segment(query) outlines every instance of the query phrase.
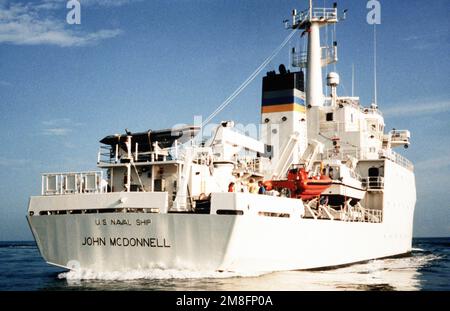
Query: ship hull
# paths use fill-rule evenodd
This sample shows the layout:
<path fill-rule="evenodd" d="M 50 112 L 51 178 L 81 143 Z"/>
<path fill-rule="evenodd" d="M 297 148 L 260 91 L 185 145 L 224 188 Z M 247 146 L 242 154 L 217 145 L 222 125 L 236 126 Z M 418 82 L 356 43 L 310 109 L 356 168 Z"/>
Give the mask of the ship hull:
<path fill-rule="evenodd" d="M 184 269 L 218 271 L 267 271 L 311 269 L 343 265 L 373 259 L 398 255 L 411 252 L 411 236 L 397 230 L 389 230 L 385 224 L 359 223 L 349 223 L 340 221 L 304 219 L 293 220 L 286 218 L 204 215 L 176 215 L 172 214 L 144 216 L 138 215 L 111 214 L 98 217 L 93 215 L 51 216 L 35 217 L 29 219 L 35 237 L 43 256 L 48 263 L 69 268 L 75 264 L 83 268 L 98 271 L 115 271 L 158 268 L 167 269 Z M 152 220 L 150 225 L 137 225 L 137 221 L 144 221 L 148 219 Z M 118 225 L 110 225 L 119 221 L 124 224 Z M 108 225 L 96 225 L 96 222 L 106 223 Z"/>
<path fill-rule="evenodd" d="M 210 214 L 167 213 L 163 211 L 167 202 L 162 193 L 123 193 L 74 195 L 46 197 L 31 197 L 28 220 L 41 254 L 48 263 L 67 268 L 77 267 L 99 271 L 118 271 L 155 268 L 212 271 L 258 272 L 315 269 L 345 265 L 368 260 L 405 254 L 411 251 L 414 207 L 416 199 L 414 173 L 386 160 L 386 179 L 384 192 L 376 194 L 383 209 L 383 218 L 381 223 L 355 222 L 303 218 L 304 208 L 301 200 L 242 193 L 212 193 Z M 135 208 L 133 212 L 111 212 L 111 207 L 123 208 L 125 203 L 134 208 L 147 206 L 158 207 L 160 213 L 144 213 Z M 80 207 L 86 211 L 88 207 L 97 209 L 97 213 L 71 214 L 59 214 L 62 208 L 73 210 Z"/>

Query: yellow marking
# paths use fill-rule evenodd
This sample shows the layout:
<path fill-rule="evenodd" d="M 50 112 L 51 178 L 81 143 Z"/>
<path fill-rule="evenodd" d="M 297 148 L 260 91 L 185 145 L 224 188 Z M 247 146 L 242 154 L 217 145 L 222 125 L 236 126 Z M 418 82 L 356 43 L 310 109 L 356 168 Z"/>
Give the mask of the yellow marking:
<path fill-rule="evenodd" d="M 302 113 L 306 112 L 306 108 L 303 106 L 296 104 L 284 104 L 284 105 L 264 106 L 262 108 L 262 113 L 266 113 L 285 112 L 289 111 L 304 112 Z"/>

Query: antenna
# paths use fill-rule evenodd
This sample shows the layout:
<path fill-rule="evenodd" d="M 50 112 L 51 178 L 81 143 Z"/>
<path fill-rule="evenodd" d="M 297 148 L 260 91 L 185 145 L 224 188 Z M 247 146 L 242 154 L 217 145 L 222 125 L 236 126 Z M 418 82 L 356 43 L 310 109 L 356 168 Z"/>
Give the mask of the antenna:
<path fill-rule="evenodd" d="M 378 105 L 377 96 L 377 38 L 376 27 L 376 23 L 374 23 L 374 104 Z"/>

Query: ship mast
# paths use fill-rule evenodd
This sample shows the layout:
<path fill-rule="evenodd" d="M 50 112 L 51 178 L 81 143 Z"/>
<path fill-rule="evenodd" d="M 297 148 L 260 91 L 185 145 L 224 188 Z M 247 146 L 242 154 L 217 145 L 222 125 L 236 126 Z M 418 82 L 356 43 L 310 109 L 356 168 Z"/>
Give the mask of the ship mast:
<path fill-rule="evenodd" d="M 313 0 L 309 0 L 309 8 L 307 12 L 304 11 L 299 14 L 294 9 L 293 23 L 292 28 L 304 29 L 303 35 L 308 34 L 308 45 L 306 59 L 301 59 L 297 67 L 306 67 L 307 71 L 306 88 L 306 104 L 311 107 L 318 107 L 323 106 L 324 99 L 322 73 L 322 68 L 332 63 L 337 62 L 337 48 L 335 44 L 330 47 L 321 47 L 320 36 L 320 27 L 330 24 L 334 24 L 339 21 L 336 3 L 333 8 L 313 8 Z"/>
<path fill-rule="evenodd" d="M 308 105 L 315 106 L 323 106 L 323 94 L 322 75 L 321 56 L 320 33 L 320 26 L 321 22 L 315 21 L 313 17 L 313 13 L 312 0 L 310 0 L 310 25 L 308 31 L 308 60 L 306 86 L 306 101 Z"/>

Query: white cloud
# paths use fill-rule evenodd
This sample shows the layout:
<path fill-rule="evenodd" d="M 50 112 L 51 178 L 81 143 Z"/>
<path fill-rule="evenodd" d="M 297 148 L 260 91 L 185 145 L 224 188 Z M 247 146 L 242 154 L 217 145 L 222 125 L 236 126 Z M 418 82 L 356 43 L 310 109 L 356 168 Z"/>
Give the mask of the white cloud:
<path fill-rule="evenodd" d="M 49 127 L 72 127 L 76 127 L 84 125 L 84 123 L 74 121 L 69 118 L 58 118 L 54 119 L 41 121 L 42 125 Z"/>
<path fill-rule="evenodd" d="M 43 135 L 52 136 L 67 136 L 72 130 L 68 128 L 48 128 L 43 130 Z"/>
<path fill-rule="evenodd" d="M 80 0 L 81 5 L 93 5 L 111 7 L 116 7 L 125 5 L 137 2 L 141 2 L 144 0 Z"/>
<path fill-rule="evenodd" d="M 42 135 L 51 136 L 66 136 L 73 132 L 75 127 L 78 127 L 83 125 L 83 123 L 77 122 L 75 122 L 68 118 L 57 118 L 59 119 L 46 120 L 41 122 L 44 128 L 41 133 Z"/>
<path fill-rule="evenodd" d="M 142 2 L 144 0 L 78 0 L 82 6 L 92 6 L 113 7 L 117 7 L 126 5 L 138 2 Z M 41 0 L 41 2 L 35 5 L 41 9 L 56 9 L 61 8 L 66 6 L 68 0 Z"/>
<path fill-rule="evenodd" d="M 444 37 L 449 35 L 450 33 L 448 30 L 444 29 L 437 30 L 431 33 L 430 32 L 419 34 L 414 34 L 407 36 L 406 36 L 400 40 L 405 41 L 422 41 L 429 40 L 427 41 L 436 40 L 440 40 Z"/>
<path fill-rule="evenodd" d="M 61 0 L 43 0 L 42 3 L 39 3 L 35 5 L 35 8 L 41 10 L 53 10 L 58 9 L 63 7 L 67 1 Z"/>
<path fill-rule="evenodd" d="M 61 1 L 50 0 L 46 0 L 35 3 L 18 3 L 0 2 L 0 43 L 6 43 L 20 45 L 54 45 L 62 47 L 81 46 L 91 45 L 99 42 L 103 40 L 115 37 L 123 32 L 119 29 L 104 29 L 92 32 L 84 32 L 72 29 L 66 24 L 65 17 L 54 18 L 54 10 L 59 8 Z"/>
<path fill-rule="evenodd" d="M 433 32 L 428 32 L 424 34 L 415 34 L 407 36 L 401 39 L 402 41 L 406 41 L 411 48 L 417 50 L 425 50 L 447 46 L 450 44 L 449 41 L 443 38 L 450 39 L 450 31 L 446 30 L 437 30 Z"/>
<path fill-rule="evenodd" d="M 71 120 L 68 118 L 58 118 L 60 119 L 55 119 L 42 121 L 42 124 L 45 126 L 54 126 L 58 124 L 64 124 L 71 123 Z"/>
<path fill-rule="evenodd" d="M 415 103 L 405 104 L 398 106 L 390 108 L 384 109 L 383 112 L 386 116 L 391 117 L 398 117 L 419 115 L 423 115 L 427 114 L 427 115 L 450 111 L 450 101 L 446 101 L 432 102 L 428 103 L 424 101 L 425 102 L 419 103 Z"/>

